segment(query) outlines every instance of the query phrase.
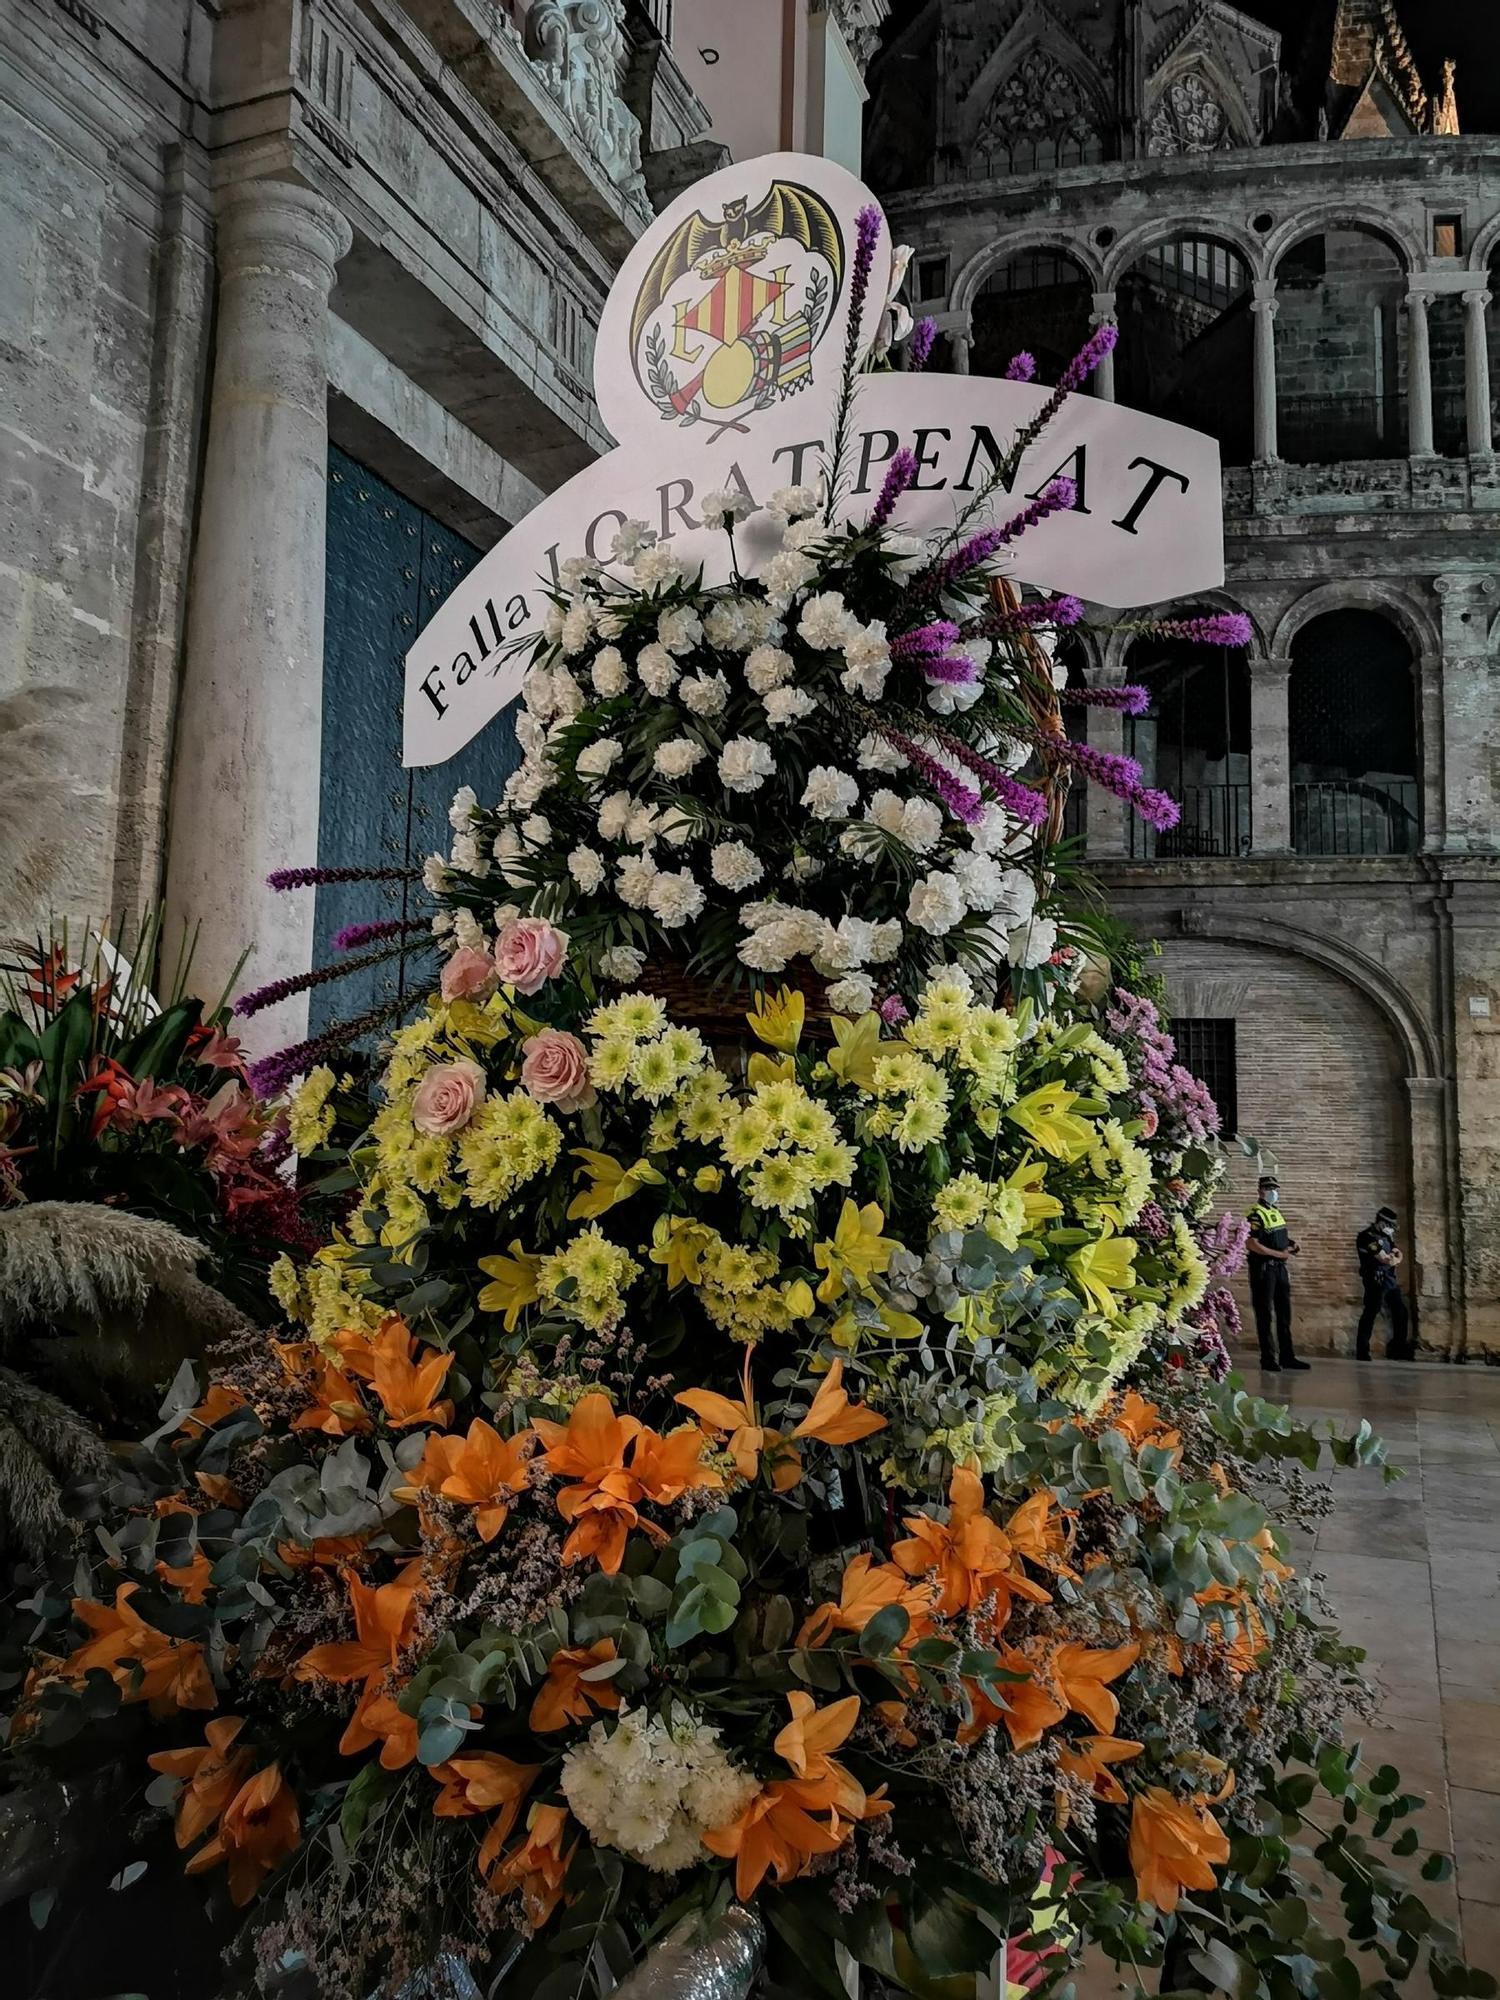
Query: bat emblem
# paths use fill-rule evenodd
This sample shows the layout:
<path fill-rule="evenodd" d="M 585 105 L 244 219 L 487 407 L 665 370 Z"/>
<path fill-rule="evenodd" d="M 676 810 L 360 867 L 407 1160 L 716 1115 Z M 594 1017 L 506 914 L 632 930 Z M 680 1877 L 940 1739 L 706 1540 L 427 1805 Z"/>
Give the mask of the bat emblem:
<path fill-rule="evenodd" d="M 809 188 L 778 179 L 755 204 L 743 195 L 724 202 L 717 220 L 696 211 L 671 233 L 652 260 L 631 310 L 632 359 L 637 378 L 666 421 L 689 425 L 708 420 L 723 429 L 748 430 L 746 418 L 803 388 L 813 379 L 814 354 L 831 321 L 845 271 L 845 241 L 838 218 L 826 200 Z"/>

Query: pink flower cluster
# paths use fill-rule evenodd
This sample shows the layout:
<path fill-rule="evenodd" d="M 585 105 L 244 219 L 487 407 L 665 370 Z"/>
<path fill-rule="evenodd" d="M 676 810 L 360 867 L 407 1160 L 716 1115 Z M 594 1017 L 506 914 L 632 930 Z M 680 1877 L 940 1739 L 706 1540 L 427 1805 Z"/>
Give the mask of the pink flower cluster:
<path fill-rule="evenodd" d="M 1160 1137 L 1168 1147 L 1178 1148 L 1204 1139 L 1220 1131 L 1220 1115 L 1205 1084 L 1177 1061 L 1175 1043 L 1162 1025 L 1157 1009 L 1149 999 L 1116 988 L 1105 1018 L 1109 1029 L 1123 1043 L 1133 1086 L 1142 1110 L 1156 1115 Z"/>
<path fill-rule="evenodd" d="M 443 999 L 477 998 L 498 981 L 529 997 L 560 972 L 567 957 L 568 935 L 539 918 L 519 917 L 506 924 L 496 939 L 493 956 L 473 946 L 461 947 L 446 961 L 440 978 Z"/>

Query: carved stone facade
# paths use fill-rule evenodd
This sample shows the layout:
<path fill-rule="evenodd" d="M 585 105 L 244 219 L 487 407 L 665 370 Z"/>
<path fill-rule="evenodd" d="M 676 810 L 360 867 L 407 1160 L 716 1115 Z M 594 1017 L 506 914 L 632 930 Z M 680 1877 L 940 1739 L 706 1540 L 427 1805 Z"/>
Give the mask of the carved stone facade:
<path fill-rule="evenodd" d="M 668 185 L 708 124 L 661 31 L 670 10 L 622 0 L 235 0 L 163 0 L 105 12 L 55 0 L 10 0 L 0 8 L 0 98 L 8 120 L 0 320 L 9 380 L 0 429 L 6 508 L 0 562 L 0 729 L 26 745 L 26 878 L 0 882 L 0 936 L 136 910 L 163 894 L 179 928 L 201 923 L 196 977 L 217 993 L 248 939 L 265 977 L 308 968 L 312 912 L 265 891 L 266 867 L 318 854 L 321 746 L 340 740 L 322 714 L 325 514 L 331 444 L 480 549 L 605 444 L 590 398 L 593 330 L 610 280 L 647 217 L 646 179 Z M 292 1008 L 266 1024 L 269 1037 L 297 1032 Z M 353 742 L 361 719 L 336 718 Z"/>
<path fill-rule="evenodd" d="M 996 373 L 1018 347 L 1071 352 L 1102 319 L 1118 320 L 1121 340 L 1095 389 L 1218 434 L 1224 459 L 1227 583 L 1210 604 L 1248 613 L 1255 633 L 1247 663 L 1185 662 L 1224 692 L 1197 707 L 1124 632 L 1076 663 L 1097 681 L 1154 678 L 1178 706 L 1154 732 L 1090 710 L 1090 741 L 1137 754 L 1188 800 L 1183 833 L 1158 850 L 1099 792 L 1087 800 L 1086 854 L 1138 934 L 1161 941 L 1169 1005 L 1238 1046 L 1241 1127 L 1279 1158 L 1287 1204 L 1310 1248 L 1295 1279 L 1308 1346 L 1349 1348 L 1358 1307 L 1352 1239 L 1367 1210 L 1388 1199 L 1403 1209 L 1412 1290 L 1428 1346 L 1457 1355 L 1500 1348 L 1500 739 L 1500 462 L 1495 445 L 1500 139 L 1458 135 L 1452 71 L 1429 94 L 1409 57 L 1392 0 L 1340 0 L 1307 57 L 1231 6 L 1038 0 L 929 0 L 887 42 L 873 69 L 867 171 L 914 256 L 917 292 L 944 329 L 949 366 Z M 1037 123 L 1048 101 L 1086 104 L 1102 157 L 1038 156 L 1032 172 L 993 166 L 976 139 L 997 108 L 1024 102 Z M 1340 776 L 1334 744 L 1364 730 L 1372 742 Z M 1230 1185 L 1248 1206 L 1256 1167 L 1236 1157 Z M 1394 684 L 1399 726 L 1375 727 Z"/>

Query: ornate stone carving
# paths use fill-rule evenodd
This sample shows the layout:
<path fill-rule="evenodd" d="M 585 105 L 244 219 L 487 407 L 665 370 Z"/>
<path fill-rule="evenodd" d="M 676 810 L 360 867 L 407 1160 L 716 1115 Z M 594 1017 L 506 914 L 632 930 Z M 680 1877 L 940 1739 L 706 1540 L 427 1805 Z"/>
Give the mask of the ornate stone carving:
<path fill-rule="evenodd" d="M 882 26 L 890 11 L 890 0 L 828 0 L 829 8 L 859 70 L 863 73 L 874 53 Z"/>
<path fill-rule="evenodd" d="M 1225 111 L 1203 77 L 1191 72 L 1168 85 L 1157 104 L 1150 121 L 1147 144 L 1150 156 L 1159 157 L 1213 152 L 1232 145 Z"/>
<path fill-rule="evenodd" d="M 982 119 L 976 137 L 980 150 L 1013 154 L 1055 145 L 1060 152 L 1074 147 L 1082 158 L 1098 139 L 1088 101 L 1076 77 L 1048 51 L 1034 47 L 999 85 Z"/>
<path fill-rule="evenodd" d="M 621 96 L 628 55 L 623 26 L 623 0 L 534 0 L 525 18 L 525 49 L 549 91 L 567 115 L 588 152 L 631 204 L 647 214 L 649 206 L 641 164 L 641 125 Z"/>

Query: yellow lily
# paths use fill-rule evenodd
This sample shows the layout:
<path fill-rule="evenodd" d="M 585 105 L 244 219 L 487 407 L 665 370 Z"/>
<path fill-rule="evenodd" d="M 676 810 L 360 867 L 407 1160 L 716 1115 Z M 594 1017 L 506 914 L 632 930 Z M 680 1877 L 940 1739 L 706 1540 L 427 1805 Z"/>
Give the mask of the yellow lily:
<path fill-rule="evenodd" d="M 825 1274 L 816 1294 L 824 1304 L 833 1304 L 846 1289 L 869 1293 L 871 1276 L 886 1269 L 899 1243 L 880 1234 L 885 1216 L 879 1205 L 871 1201 L 862 1207 L 845 1198 L 832 1242 L 825 1239 L 814 1247 L 814 1262 Z"/>
<path fill-rule="evenodd" d="M 881 1025 L 879 1015 L 871 1010 L 855 1022 L 840 1016 L 831 1017 L 837 1047 L 828 1056 L 829 1068 L 845 1083 L 868 1089 L 874 1082 L 874 1060 L 880 1051 Z"/>
<path fill-rule="evenodd" d="M 745 1017 L 758 1040 L 785 1054 L 791 1054 L 798 1047 L 805 1020 L 806 1004 L 804 995 L 796 989 L 783 987 L 773 997 L 763 991 L 756 994 L 754 1008 Z"/>
<path fill-rule="evenodd" d="M 1045 1152 L 1062 1162 L 1070 1162 L 1082 1156 L 1094 1142 L 1094 1129 L 1087 1120 L 1072 1113 L 1071 1107 L 1080 1096 L 1059 1081 L 1052 1081 L 1036 1089 L 1006 1108 L 1005 1116 Z"/>
<path fill-rule="evenodd" d="M 712 1227 L 682 1216 L 660 1216 L 654 1226 L 651 1260 L 665 1267 L 669 1289 L 675 1289 L 683 1283 L 702 1284 L 702 1259 L 720 1240 Z"/>
<path fill-rule="evenodd" d="M 1113 1316 L 1120 1305 L 1116 1295 L 1134 1284 L 1134 1259 L 1137 1247 L 1135 1240 L 1129 1237 L 1107 1235 L 1083 1246 L 1067 1259 L 1067 1268 L 1079 1293 L 1088 1305 L 1105 1317 Z"/>
<path fill-rule="evenodd" d="M 876 1317 L 883 1332 L 892 1339 L 919 1338 L 924 1331 L 923 1323 L 914 1316 L 898 1310 L 882 1299 L 874 1301 Z M 858 1319 L 851 1308 L 846 1308 L 829 1328 L 829 1337 L 836 1346 L 852 1352 L 863 1338 L 871 1338 L 872 1330 L 868 1322 Z"/>
<path fill-rule="evenodd" d="M 795 1081 L 796 1075 L 795 1063 L 789 1055 L 776 1059 L 759 1051 L 750 1056 L 747 1067 L 747 1081 L 752 1088 L 761 1084 L 782 1081 Z"/>
<path fill-rule="evenodd" d="M 506 1332 L 515 1330 L 522 1309 L 540 1299 L 537 1278 L 543 1259 L 524 1251 L 517 1238 L 509 1246 L 510 1255 L 498 1255 L 479 1259 L 479 1269 L 493 1280 L 480 1293 L 477 1302 L 478 1310 L 489 1313 L 504 1312 Z"/>
<path fill-rule="evenodd" d="M 629 1168 L 610 1155 L 587 1148 L 574 1148 L 571 1154 L 582 1161 L 590 1184 L 575 1196 L 567 1211 L 568 1219 L 594 1219 L 644 1187 L 664 1185 L 664 1176 L 644 1159 L 639 1159 Z"/>
<path fill-rule="evenodd" d="M 1004 1183 L 1007 1188 L 1020 1193 L 1025 1207 L 1025 1228 L 1029 1233 L 1039 1225 L 1056 1219 L 1064 1213 L 1064 1203 L 1044 1191 L 1043 1186 L 1047 1171 L 1046 1161 L 1029 1157 L 1020 1163 Z"/>

